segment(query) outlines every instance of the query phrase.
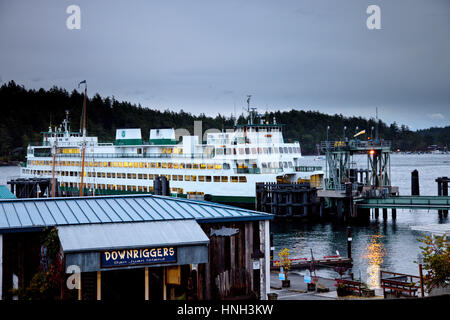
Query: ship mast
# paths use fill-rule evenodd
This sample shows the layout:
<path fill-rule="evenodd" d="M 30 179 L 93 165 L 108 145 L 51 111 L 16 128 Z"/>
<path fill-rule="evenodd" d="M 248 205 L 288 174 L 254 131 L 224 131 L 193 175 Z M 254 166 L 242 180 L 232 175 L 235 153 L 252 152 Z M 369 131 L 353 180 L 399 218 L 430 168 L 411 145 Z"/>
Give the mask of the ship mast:
<path fill-rule="evenodd" d="M 55 196 L 55 173 L 56 161 L 57 143 L 57 134 L 55 134 L 54 148 L 53 153 L 52 173 L 52 184 L 51 197 L 54 198 Z"/>
<path fill-rule="evenodd" d="M 251 125 L 253 124 L 253 120 L 252 113 L 250 106 L 250 100 L 252 96 L 253 95 L 247 95 L 247 111 L 249 115 L 249 124 Z"/>
<path fill-rule="evenodd" d="M 86 104 L 87 90 L 87 86 L 86 79 L 78 84 L 79 88 L 80 84 L 85 84 L 85 90 L 83 104 L 83 114 L 82 133 L 83 137 L 82 146 L 82 161 L 81 166 L 82 164 L 81 176 L 80 193 L 80 197 L 84 196 L 83 195 L 84 183 L 84 177 L 85 159 L 86 139 Z"/>

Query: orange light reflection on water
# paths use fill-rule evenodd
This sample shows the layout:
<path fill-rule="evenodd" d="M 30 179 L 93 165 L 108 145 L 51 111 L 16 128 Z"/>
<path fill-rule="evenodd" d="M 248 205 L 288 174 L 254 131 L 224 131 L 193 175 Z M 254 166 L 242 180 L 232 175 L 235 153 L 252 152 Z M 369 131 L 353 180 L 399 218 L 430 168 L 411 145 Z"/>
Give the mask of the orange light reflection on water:
<path fill-rule="evenodd" d="M 383 257 L 387 254 L 383 244 L 379 240 L 384 236 L 380 235 L 372 235 L 369 242 L 366 247 L 366 255 L 361 256 L 368 260 L 368 265 L 367 272 L 369 276 L 367 282 L 369 288 L 374 289 L 380 287 L 380 274 L 381 264 L 384 262 Z"/>

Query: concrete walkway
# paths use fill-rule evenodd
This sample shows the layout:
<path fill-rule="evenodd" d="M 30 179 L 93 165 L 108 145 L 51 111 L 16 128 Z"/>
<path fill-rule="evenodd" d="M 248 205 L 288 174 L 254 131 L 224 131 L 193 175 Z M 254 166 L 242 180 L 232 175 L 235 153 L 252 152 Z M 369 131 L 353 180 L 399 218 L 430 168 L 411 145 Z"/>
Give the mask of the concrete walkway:
<path fill-rule="evenodd" d="M 383 299 L 383 297 L 381 289 L 375 289 L 375 298 L 365 298 L 356 296 L 338 297 L 336 291 L 335 283 L 334 279 L 320 278 L 317 283 L 326 287 L 331 291 L 328 292 L 320 293 L 316 291 L 307 292 L 307 285 L 304 281 L 304 277 L 299 272 L 291 271 L 288 276 L 290 283 L 290 288 L 281 288 L 281 280 L 278 279 L 278 272 L 271 272 L 271 293 L 276 293 L 278 296 L 278 300 L 342 300 L 365 299 Z"/>

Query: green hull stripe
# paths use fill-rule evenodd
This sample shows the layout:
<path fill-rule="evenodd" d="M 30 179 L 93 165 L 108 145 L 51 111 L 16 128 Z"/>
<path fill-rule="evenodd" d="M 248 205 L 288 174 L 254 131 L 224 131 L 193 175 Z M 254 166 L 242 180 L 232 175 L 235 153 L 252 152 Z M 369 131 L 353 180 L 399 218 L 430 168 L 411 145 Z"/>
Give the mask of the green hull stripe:
<path fill-rule="evenodd" d="M 237 203 L 249 203 L 254 204 L 255 202 L 255 197 L 237 196 L 219 196 L 211 195 L 212 201 L 214 202 L 218 202 Z"/>
<path fill-rule="evenodd" d="M 172 139 L 150 139 L 149 142 L 152 145 L 173 145 L 177 144 L 177 141 Z"/>
<path fill-rule="evenodd" d="M 116 145 L 142 145 L 142 139 L 116 139 L 115 142 Z"/>
<path fill-rule="evenodd" d="M 211 202 L 228 203 L 240 203 L 255 204 L 255 197 L 235 196 L 217 196 L 211 195 Z M 147 193 L 149 194 L 153 194 L 152 192 L 134 191 L 108 190 L 110 189 L 95 189 L 95 195 L 113 195 L 136 194 L 143 194 Z M 60 190 L 63 191 L 75 193 L 79 193 L 79 188 L 73 187 L 59 187 Z M 175 197 L 183 198 L 187 198 L 187 194 L 174 194 L 170 194 Z M 86 195 L 92 195 L 92 190 L 85 188 L 83 193 Z"/>

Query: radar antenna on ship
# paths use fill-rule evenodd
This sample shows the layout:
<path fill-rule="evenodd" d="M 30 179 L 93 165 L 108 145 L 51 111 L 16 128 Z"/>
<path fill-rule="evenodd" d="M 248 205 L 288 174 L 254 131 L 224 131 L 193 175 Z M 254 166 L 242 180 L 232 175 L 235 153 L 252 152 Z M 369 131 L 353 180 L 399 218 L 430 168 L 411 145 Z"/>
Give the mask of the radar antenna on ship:
<path fill-rule="evenodd" d="M 251 124 L 253 124 L 252 112 L 250 106 L 250 102 L 252 95 L 247 95 L 247 110 L 249 117 L 248 123 Z"/>
<path fill-rule="evenodd" d="M 69 117 L 69 110 L 66 110 L 65 113 L 66 116 L 64 120 L 63 119 L 64 132 L 66 132 L 70 131 L 70 129 L 69 122 L 70 124 Z"/>

